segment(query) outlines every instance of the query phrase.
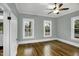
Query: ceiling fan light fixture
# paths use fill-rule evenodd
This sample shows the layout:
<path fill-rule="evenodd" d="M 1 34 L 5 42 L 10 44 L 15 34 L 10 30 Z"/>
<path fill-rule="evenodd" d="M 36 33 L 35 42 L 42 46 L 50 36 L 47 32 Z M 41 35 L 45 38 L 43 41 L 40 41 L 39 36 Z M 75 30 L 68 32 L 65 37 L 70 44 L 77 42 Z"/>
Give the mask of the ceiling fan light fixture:
<path fill-rule="evenodd" d="M 51 7 L 49 4 L 49 9 L 47 10 L 51 10 L 48 14 L 54 13 L 55 14 L 59 14 L 60 11 L 69 10 L 69 8 L 65 8 L 61 7 L 63 6 L 63 3 L 54 3 Z"/>
<path fill-rule="evenodd" d="M 52 12 L 55 13 L 55 14 L 59 12 L 59 10 L 57 9 Z"/>

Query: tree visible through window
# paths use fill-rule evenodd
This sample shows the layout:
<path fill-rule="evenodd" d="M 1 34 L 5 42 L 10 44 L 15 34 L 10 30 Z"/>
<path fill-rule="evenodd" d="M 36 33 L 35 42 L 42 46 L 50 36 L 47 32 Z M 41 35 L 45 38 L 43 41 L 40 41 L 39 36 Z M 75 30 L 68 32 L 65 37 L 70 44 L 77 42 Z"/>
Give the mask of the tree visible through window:
<path fill-rule="evenodd" d="M 74 30 L 75 34 L 75 38 L 79 38 L 79 20 L 77 20 L 76 19 L 75 24 L 74 28 L 75 26 Z"/>
<path fill-rule="evenodd" d="M 25 36 L 31 36 L 32 34 L 32 32 L 31 29 L 32 31 L 31 22 L 26 22 L 25 27 Z"/>
<path fill-rule="evenodd" d="M 24 39 L 29 38 L 33 38 L 34 34 L 34 20 L 28 19 L 24 19 L 23 22 L 23 37 Z"/>
<path fill-rule="evenodd" d="M 51 21 L 44 21 L 44 36 L 46 37 L 50 37 L 51 35 L 51 25 L 52 25 Z"/>
<path fill-rule="evenodd" d="M 72 18 L 71 19 L 71 39 L 79 40 L 79 16 L 77 16 Z"/>
<path fill-rule="evenodd" d="M 3 33 L 3 22 L 0 22 L 0 33 Z"/>

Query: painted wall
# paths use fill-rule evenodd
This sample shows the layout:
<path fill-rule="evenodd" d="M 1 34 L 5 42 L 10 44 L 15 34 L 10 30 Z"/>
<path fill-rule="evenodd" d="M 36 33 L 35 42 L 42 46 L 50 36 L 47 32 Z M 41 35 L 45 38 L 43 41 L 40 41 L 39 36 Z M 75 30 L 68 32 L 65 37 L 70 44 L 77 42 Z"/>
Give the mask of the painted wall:
<path fill-rule="evenodd" d="M 58 18 L 56 18 L 56 24 L 57 34 L 57 38 L 63 39 L 69 41 L 76 43 L 79 43 L 79 40 L 76 41 L 76 40 L 71 39 L 71 18 L 77 16 L 79 16 L 79 11 L 75 12 L 73 12 L 73 13 L 62 16 Z"/>
<path fill-rule="evenodd" d="M 18 36 L 17 40 L 20 41 L 24 41 L 38 39 L 36 40 L 40 39 L 44 39 L 43 34 L 43 21 L 46 20 L 51 20 L 52 22 L 52 37 L 49 38 L 54 38 L 54 37 L 62 39 L 76 43 L 79 43 L 79 41 L 73 40 L 71 38 L 71 18 L 77 16 L 79 16 L 79 11 L 71 13 L 72 14 L 68 14 L 57 18 L 52 18 L 40 16 L 33 15 L 23 14 L 19 14 L 16 9 L 14 4 L 12 5 L 13 4 L 8 4 L 13 12 L 18 18 L 18 22 L 17 20 L 18 24 Z M 23 18 L 29 18 L 34 19 L 35 22 L 34 27 L 35 27 L 34 30 L 34 36 L 36 36 L 32 39 L 23 39 L 22 34 L 23 36 L 22 29 L 22 24 Z"/>
<path fill-rule="evenodd" d="M 56 37 L 56 33 L 55 24 L 55 19 L 53 18 L 40 16 L 33 15 L 21 14 L 19 15 L 18 24 L 18 39 L 19 41 L 26 40 L 27 42 L 27 40 L 40 39 L 44 39 L 43 35 L 44 37 L 43 32 L 43 21 L 46 20 L 51 20 L 52 22 L 52 37 L 49 38 Z M 32 39 L 23 39 L 23 33 L 22 29 L 23 25 L 23 18 L 27 18 L 34 19 L 34 24 L 35 22 L 34 27 L 34 38 Z"/>

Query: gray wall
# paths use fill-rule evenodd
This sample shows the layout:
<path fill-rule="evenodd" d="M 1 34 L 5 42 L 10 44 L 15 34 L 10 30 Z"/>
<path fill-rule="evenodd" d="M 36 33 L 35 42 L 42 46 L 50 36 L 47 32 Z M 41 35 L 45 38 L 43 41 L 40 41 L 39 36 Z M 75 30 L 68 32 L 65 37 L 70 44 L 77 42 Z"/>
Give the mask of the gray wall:
<path fill-rule="evenodd" d="M 19 19 L 18 19 L 18 40 L 29 40 L 29 39 L 23 39 L 22 35 L 23 37 L 22 28 L 23 26 L 22 25 L 23 23 L 22 22 L 23 21 L 23 18 L 30 18 L 30 19 L 34 19 L 34 23 L 36 23 L 34 24 L 34 39 L 43 39 L 44 37 L 43 37 L 44 35 L 43 35 L 43 22 L 44 20 L 51 20 L 52 21 L 52 37 L 49 38 L 56 37 L 55 20 L 54 18 L 44 17 L 43 16 L 36 16 L 36 15 L 27 15 L 27 14 L 21 14 L 19 15 Z M 32 40 L 34 40 L 32 39 Z M 31 39 L 30 39 L 31 40 Z"/>
<path fill-rule="evenodd" d="M 71 13 L 72 14 L 68 14 L 54 19 L 54 18 L 45 17 L 41 16 L 31 15 L 23 14 L 19 14 L 17 10 L 15 5 L 13 3 L 11 4 L 12 3 L 8 4 L 11 9 L 12 9 L 13 13 L 17 16 L 18 20 L 18 40 L 23 40 L 22 35 L 23 34 L 22 31 L 22 21 L 24 17 L 29 18 L 31 18 L 35 20 L 35 26 L 34 24 L 35 29 L 34 27 L 35 31 L 34 29 L 35 34 L 34 32 L 35 36 L 34 40 L 35 39 L 40 39 L 44 38 L 43 35 L 43 20 L 52 20 L 53 25 L 52 26 L 53 30 L 52 28 L 52 35 L 53 33 L 52 37 L 54 37 L 58 38 L 63 39 L 74 42 L 79 43 L 78 41 L 72 40 L 71 39 L 71 18 L 79 15 L 79 11 Z M 26 40 L 26 39 L 25 38 L 25 40 Z"/>
<path fill-rule="evenodd" d="M 57 38 L 64 39 L 72 42 L 79 43 L 79 41 L 73 40 L 71 38 L 71 18 L 77 16 L 79 16 L 79 11 L 75 12 L 73 12 L 73 13 L 62 16 L 58 18 L 56 18 L 56 24 L 57 34 Z"/>

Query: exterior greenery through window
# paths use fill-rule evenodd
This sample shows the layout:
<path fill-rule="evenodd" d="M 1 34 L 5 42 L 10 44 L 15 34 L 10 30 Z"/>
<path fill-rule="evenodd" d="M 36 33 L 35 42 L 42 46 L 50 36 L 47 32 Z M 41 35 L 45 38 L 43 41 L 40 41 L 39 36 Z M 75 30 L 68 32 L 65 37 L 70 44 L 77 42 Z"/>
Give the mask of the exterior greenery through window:
<path fill-rule="evenodd" d="M 76 20 L 75 23 L 75 29 L 74 27 L 75 34 L 75 38 L 79 38 L 79 20 Z"/>
<path fill-rule="evenodd" d="M 71 39 L 78 40 L 79 40 L 79 16 L 75 16 L 77 17 L 72 17 L 71 20 Z"/>
<path fill-rule="evenodd" d="M 34 21 L 35 20 L 31 19 L 24 18 L 23 21 L 23 38 L 25 39 L 30 38 L 34 38 Z"/>
<path fill-rule="evenodd" d="M 0 22 L 0 32 L 3 33 L 3 22 Z"/>
<path fill-rule="evenodd" d="M 32 33 L 31 29 L 32 30 L 31 26 L 31 22 L 26 22 L 25 27 L 25 36 L 31 36 L 32 35 L 31 31 Z"/>
<path fill-rule="evenodd" d="M 49 21 L 45 20 L 44 23 L 44 37 L 50 37 L 51 35 L 51 25 L 52 25 L 51 21 Z"/>

